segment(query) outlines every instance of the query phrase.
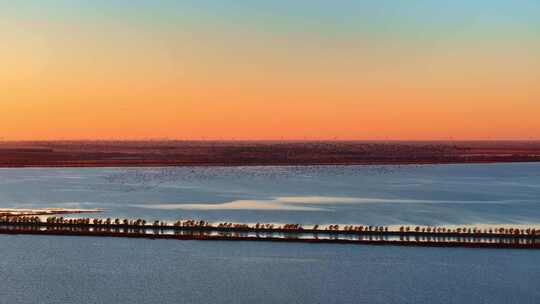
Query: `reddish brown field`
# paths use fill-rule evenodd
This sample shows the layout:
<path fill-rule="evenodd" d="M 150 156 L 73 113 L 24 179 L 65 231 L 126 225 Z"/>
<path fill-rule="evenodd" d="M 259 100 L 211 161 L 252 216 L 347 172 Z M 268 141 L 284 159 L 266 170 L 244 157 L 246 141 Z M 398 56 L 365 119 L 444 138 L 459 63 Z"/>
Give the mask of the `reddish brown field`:
<path fill-rule="evenodd" d="M 109 166 L 167 166 L 220 165 L 234 166 L 241 165 L 292 165 L 373 164 L 417 164 L 450 163 L 522 162 L 531 162 L 540 161 L 540 141 L 492 141 L 448 142 L 377 142 L 355 141 L 176 141 L 44 141 L 40 142 L 0 142 L 0 167 L 86 167 Z"/>

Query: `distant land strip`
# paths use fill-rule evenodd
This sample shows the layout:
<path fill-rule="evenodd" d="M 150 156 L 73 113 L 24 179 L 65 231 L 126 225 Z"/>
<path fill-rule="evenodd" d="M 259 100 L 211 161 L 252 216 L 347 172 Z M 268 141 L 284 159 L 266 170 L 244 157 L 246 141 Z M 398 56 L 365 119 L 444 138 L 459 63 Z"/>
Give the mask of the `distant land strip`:
<path fill-rule="evenodd" d="M 540 141 L 360 141 L 188 141 L 152 140 L 148 141 L 10 141 L 0 142 L 0 167 L 137 167 L 160 166 L 257 166 L 280 165 L 370 165 L 410 164 L 431 164 L 517 162 L 540 162 Z"/>
<path fill-rule="evenodd" d="M 115 237 L 158 239 L 226 241 L 261 241 L 311 243 L 326 243 L 368 245 L 389 245 L 435 247 L 505 248 L 522 249 L 540 249 L 540 231 L 533 228 L 522 229 L 516 228 L 486 228 L 482 229 L 472 228 L 418 227 L 403 226 L 396 230 L 391 230 L 387 227 L 377 226 L 334 225 L 305 228 L 298 224 L 258 224 L 254 225 L 227 223 L 211 224 L 205 221 L 191 220 L 177 221 L 172 224 L 158 220 L 150 224 L 141 219 L 92 219 L 88 218 L 68 219 L 61 217 L 48 217 L 44 223 L 38 216 L 0 216 L 0 234 L 17 235 L 21 234 L 32 235 Z"/>

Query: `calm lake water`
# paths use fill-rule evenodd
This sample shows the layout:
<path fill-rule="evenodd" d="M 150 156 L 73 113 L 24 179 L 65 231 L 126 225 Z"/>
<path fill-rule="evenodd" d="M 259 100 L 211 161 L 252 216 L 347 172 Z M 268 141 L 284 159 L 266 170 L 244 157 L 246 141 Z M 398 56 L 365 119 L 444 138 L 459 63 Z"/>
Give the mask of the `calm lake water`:
<path fill-rule="evenodd" d="M 7 303 L 348 303 L 540 303 L 540 251 L 444 248 L 419 248 L 306 244 L 280 244 L 241 242 L 212 242 L 32 236 L 0 236 L 0 298 Z M 47 207 L 80 208 L 105 208 L 104 217 L 142 217 L 148 219 L 198 218 L 212 221 L 301 223 L 306 224 L 349 223 L 373 225 L 495 225 L 540 225 L 540 164 L 490 164 L 483 165 L 298 167 L 87 169 L 0 169 L 0 207 L 42 208 Z"/>
<path fill-rule="evenodd" d="M 265 303 L 499 303 L 538 303 L 540 292 L 538 285 L 540 278 L 540 251 L 447 248 L 421 248 L 303 244 L 277 244 L 242 242 L 221 242 L 61 237 L 0 236 L 2 255 L 0 262 L 0 293 L 2 303 Z"/>
<path fill-rule="evenodd" d="M 525 164 L 452 165 L 424 166 L 239 167 L 111 169 L 0 169 L 0 207 L 25 207 L 104 208 L 103 217 L 142 217 L 146 219 L 162 219 L 197 218 L 212 221 L 299 223 L 308 224 L 348 223 L 374 225 L 416 224 L 421 225 L 494 224 L 540 224 L 540 164 Z"/>

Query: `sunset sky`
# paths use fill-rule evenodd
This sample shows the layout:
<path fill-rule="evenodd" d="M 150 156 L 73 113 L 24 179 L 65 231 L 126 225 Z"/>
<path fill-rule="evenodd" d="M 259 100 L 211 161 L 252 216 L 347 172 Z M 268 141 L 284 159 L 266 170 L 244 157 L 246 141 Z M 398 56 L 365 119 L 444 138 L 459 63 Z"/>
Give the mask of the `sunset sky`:
<path fill-rule="evenodd" d="M 148 1 L 128 0 L 26 0 L 22 1 L 0 0 L 0 138 L 7 140 L 32 139 L 368 139 L 540 139 L 540 1 L 456 0 L 451 1 L 273 0 L 264 1 L 216 0 Z"/>

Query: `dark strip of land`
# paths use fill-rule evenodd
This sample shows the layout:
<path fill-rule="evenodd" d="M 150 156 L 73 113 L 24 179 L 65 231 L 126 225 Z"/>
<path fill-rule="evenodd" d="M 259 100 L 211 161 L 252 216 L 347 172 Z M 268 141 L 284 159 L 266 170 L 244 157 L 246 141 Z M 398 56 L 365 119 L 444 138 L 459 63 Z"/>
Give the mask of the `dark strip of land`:
<path fill-rule="evenodd" d="M 445 142 L 441 141 L 405 142 L 392 141 L 388 142 L 374 141 L 32 141 L 34 142 L 0 142 L 0 167 L 114 167 L 137 166 L 227 166 L 278 165 L 312 165 L 413 164 L 476 163 L 511 162 L 540 162 L 540 141 L 467 141 Z"/>
<path fill-rule="evenodd" d="M 176 221 L 172 224 L 158 220 L 149 225 L 145 220 L 95 219 L 86 218 L 68 219 L 61 217 L 48 217 L 44 223 L 39 216 L 5 216 L 0 218 L 0 234 L 60 235 L 75 236 L 120 237 L 138 238 L 192 240 L 255 241 L 355 244 L 443 247 L 511 248 L 524 249 L 540 249 L 540 232 L 533 228 L 522 229 L 514 228 L 483 229 L 471 228 L 417 227 L 402 226 L 397 230 L 391 230 L 387 227 L 379 226 L 345 226 L 341 228 L 337 225 L 330 225 L 322 228 L 317 225 L 312 228 L 304 228 L 298 224 L 286 224 L 282 225 L 264 224 L 249 225 L 245 224 L 221 223 L 217 225 L 195 220 Z"/>
<path fill-rule="evenodd" d="M 499 240 L 495 242 L 488 242 L 471 239 L 457 241 L 435 240 L 390 240 L 380 239 L 376 240 L 364 239 L 341 239 L 325 238 L 327 239 L 313 238 L 279 237 L 268 236 L 262 237 L 227 235 L 211 235 L 195 233 L 189 234 L 166 234 L 152 233 L 130 232 L 120 232 L 108 230 L 100 230 L 96 231 L 84 230 L 43 230 L 14 228 L 0 228 L 0 234 L 17 235 L 43 235 L 66 236 L 118 237 L 133 238 L 158 239 L 192 240 L 207 241 L 256 241 L 275 242 L 323 244 L 327 243 L 338 244 L 373 245 L 414 246 L 425 247 L 456 247 L 506 249 L 540 249 L 540 244 L 534 240 L 524 242 L 520 242 L 517 238 L 510 241 L 505 241 Z"/>

